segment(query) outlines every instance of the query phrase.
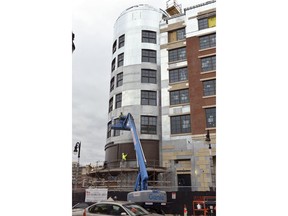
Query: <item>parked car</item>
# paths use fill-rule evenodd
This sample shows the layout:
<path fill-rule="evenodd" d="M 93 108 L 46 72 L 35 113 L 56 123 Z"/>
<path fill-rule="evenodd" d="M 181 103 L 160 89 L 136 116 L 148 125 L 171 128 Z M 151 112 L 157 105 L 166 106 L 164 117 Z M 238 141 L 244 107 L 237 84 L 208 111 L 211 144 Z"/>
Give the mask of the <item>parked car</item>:
<path fill-rule="evenodd" d="M 85 208 L 89 207 L 91 205 L 95 203 L 92 202 L 80 202 L 82 203 L 78 203 L 73 206 L 72 207 L 72 216 L 83 216 L 83 212 Z"/>
<path fill-rule="evenodd" d="M 154 214 L 149 212 L 142 207 L 134 203 L 126 201 L 102 201 L 94 204 L 84 209 L 83 215 L 80 216 L 86 216 L 107 215 L 112 215 L 116 216 L 120 215 L 125 216 L 123 215 L 134 216 L 145 216 L 143 215 L 149 216 L 153 216 L 151 215 L 158 216 L 156 215 L 161 216 L 158 214 Z"/>

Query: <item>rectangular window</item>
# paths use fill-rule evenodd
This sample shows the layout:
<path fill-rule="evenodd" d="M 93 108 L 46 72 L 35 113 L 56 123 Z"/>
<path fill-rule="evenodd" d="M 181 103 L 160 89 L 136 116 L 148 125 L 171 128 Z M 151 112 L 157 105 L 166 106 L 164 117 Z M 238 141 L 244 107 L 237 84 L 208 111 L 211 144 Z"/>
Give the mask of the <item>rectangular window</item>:
<path fill-rule="evenodd" d="M 116 95 L 115 104 L 115 109 L 120 108 L 122 104 L 122 93 Z"/>
<path fill-rule="evenodd" d="M 113 98 L 114 97 L 110 98 L 109 103 L 109 108 L 108 113 L 112 111 L 113 109 Z"/>
<path fill-rule="evenodd" d="M 124 85 L 123 84 L 123 73 L 119 73 L 117 76 L 117 87 Z"/>
<path fill-rule="evenodd" d="M 188 103 L 189 101 L 189 94 L 188 89 L 184 89 L 182 90 L 171 91 L 170 94 L 170 105 L 181 104 Z"/>
<path fill-rule="evenodd" d="M 115 69 L 115 67 L 116 63 L 115 65 L 116 61 L 116 58 L 114 58 L 111 64 L 111 71 L 112 73 Z"/>
<path fill-rule="evenodd" d="M 216 70 L 216 56 L 210 56 L 208 57 L 202 58 L 201 61 L 201 70 L 202 72 Z"/>
<path fill-rule="evenodd" d="M 118 67 L 123 66 L 124 62 L 124 53 L 122 53 L 118 55 L 118 64 L 117 65 Z"/>
<path fill-rule="evenodd" d="M 203 81 L 203 95 L 205 96 L 216 95 L 216 79 L 211 80 Z"/>
<path fill-rule="evenodd" d="M 172 42 L 181 40 L 185 39 L 185 28 L 180 28 L 182 29 L 178 29 L 173 31 L 168 32 L 168 42 Z"/>
<path fill-rule="evenodd" d="M 108 122 L 107 129 L 107 138 L 111 137 L 111 122 L 112 121 Z"/>
<path fill-rule="evenodd" d="M 142 30 L 142 42 L 148 43 L 152 43 L 156 44 L 156 32 L 152 31 L 150 31 Z"/>
<path fill-rule="evenodd" d="M 183 67 L 185 68 L 181 68 L 170 70 L 169 73 L 169 82 L 172 83 L 184 81 L 188 80 L 188 78 L 187 67 Z"/>
<path fill-rule="evenodd" d="M 113 54 L 116 50 L 117 44 L 117 40 L 115 40 L 112 47 L 112 52 Z"/>
<path fill-rule="evenodd" d="M 120 130 L 116 129 L 112 129 L 114 130 L 113 136 L 120 136 Z M 118 118 L 114 120 L 114 125 L 118 124 L 119 123 L 119 119 Z"/>
<path fill-rule="evenodd" d="M 124 46 L 125 44 L 125 35 L 123 35 L 119 37 L 119 44 L 118 48 L 120 48 Z"/>
<path fill-rule="evenodd" d="M 207 128 L 216 127 L 216 107 L 212 107 L 214 108 L 207 108 L 205 109 L 206 117 L 206 126 Z"/>
<path fill-rule="evenodd" d="M 172 116 L 171 119 L 170 123 L 171 127 L 171 134 L 192 133 L 191 132 L 190 115 L 183 115 L 179 116 Z"/>
<path fill-rule="evenodd" d="M 156 70 L 146 69 L 142 69 L 141 72 L 141 83 L 151 83 L 156 84 L 157 81 L 156 76 Z"/>
<path fill-rule="evenodd" d="M 157 92 L 155 91 L 146 91 L 142 90 L 141 93 L 141 105 L 151 105 L 156 106 L 157 104 Z"/>
<path fill-rule="evenodd" d="M 142 49 L 142 62 L 147 62 L 156 63 L 156 51 L 154 50 Z"/>
<path fill-rule="evenodd" d="M 141 134 L 157 134 L 157 117 L 155 116 L 141 116 Z"/>
<path fill-rule="evenodd" d="M 209 17 L 202 18 L 198 19 L 198 29 L 200 30 L 208 28 L 215 27 L 216 25 L 216 15 L 214 15 L 216 14 L 212 15 Z"/>
<path fill-rule="evenodd" d="M 200 43 L 200 49 L 204 49 L 212 47 L 216 47 L 216 34 L 210 34 L 212 35 L 207 35 L 199 37 Z"/>
<path fill-rule="evenodd" d="M 169 62 L 171 62 L 183 60 L 183 61 L 186 60 L 186 47 L 181 47 L 183 48 L 179 48 L 171 50 L 168 51 L 169 58 Z"/>
<path fill-rule="evenodd" d="M 114 77 L 113 77 L 110 82 L 110 93 L 114 88 Z"/>

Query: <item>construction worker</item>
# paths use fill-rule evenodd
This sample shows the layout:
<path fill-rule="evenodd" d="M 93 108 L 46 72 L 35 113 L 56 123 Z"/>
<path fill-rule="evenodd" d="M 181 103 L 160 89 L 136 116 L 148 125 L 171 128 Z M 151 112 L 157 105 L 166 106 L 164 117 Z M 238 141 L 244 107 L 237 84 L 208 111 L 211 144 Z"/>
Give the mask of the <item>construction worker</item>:
<path fill-rule="evenodd" d="M 128 154 L 122 153 L 122 161 L 126 161 L 126 158 Z"/>

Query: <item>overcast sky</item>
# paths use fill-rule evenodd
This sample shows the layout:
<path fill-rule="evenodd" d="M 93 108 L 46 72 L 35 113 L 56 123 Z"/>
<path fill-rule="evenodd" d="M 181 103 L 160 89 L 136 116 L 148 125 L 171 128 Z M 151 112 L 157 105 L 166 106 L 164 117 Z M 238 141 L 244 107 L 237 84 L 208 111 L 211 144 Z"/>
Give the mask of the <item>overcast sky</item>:
<path fill-rule="evenodd" d="M 107 122 L 109 94 L 110 76 L 111 66 L 113 31 L 114 24 L 121 12 L 134 5 L 141 4 L 149 4 L 157 8 L 166 9 L 166 0 L 123 0 L 119 1 L 113 0 L 98 1 L 94 0 L 74 0 L 73 5 L 73 15 L 72 26 L 75 37 L 74 41 L 76 48 L 73 54 L 73 87 L 72 94 L 73 99 L 72 111 L 73 115 L 72 119 L 73 123 L 72 151 L 76 142 L 81 140 L 81 146 L 80 163 L 84 165 L 90 163 L 94 164 L 98 161 L 103 161 L 105 157 L 105 152 L 104 148 L 106 141 Z M 178 0 L 178 4 L 182 4 L 183 9 L 204 1 L 199 0 L 195 1 L 187 0 Z M 77 161 L 77 155 L 73 155 L 73 161 Z"/>

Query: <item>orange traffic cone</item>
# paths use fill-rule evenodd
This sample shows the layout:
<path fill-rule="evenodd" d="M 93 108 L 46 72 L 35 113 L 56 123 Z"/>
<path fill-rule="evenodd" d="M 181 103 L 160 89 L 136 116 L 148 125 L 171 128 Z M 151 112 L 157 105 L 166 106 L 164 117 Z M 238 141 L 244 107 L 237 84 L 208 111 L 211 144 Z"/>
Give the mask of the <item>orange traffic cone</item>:
<path fill-rule="evenodd" d="M 83 214 L 83 216 L 86 216 L 86 209 L 84 209 Z"/>
<path fill-rule="evenodd" d="M 185 203 L 184 206 L 184 216 L 187 216 L 187 209 Z"/>

